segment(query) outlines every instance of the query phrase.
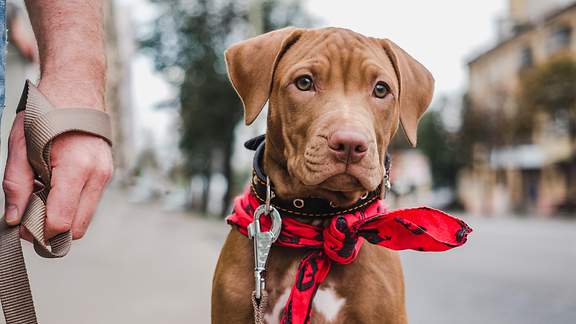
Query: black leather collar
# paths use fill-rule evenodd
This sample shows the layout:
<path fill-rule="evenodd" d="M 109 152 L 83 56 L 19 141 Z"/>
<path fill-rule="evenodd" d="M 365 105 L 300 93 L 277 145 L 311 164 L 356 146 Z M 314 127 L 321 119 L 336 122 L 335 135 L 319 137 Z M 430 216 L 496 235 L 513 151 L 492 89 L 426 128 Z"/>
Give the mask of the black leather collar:
<path fill-rule="evenodd" d="M 274 185 L 271 184 L 272 193 L 271 204 L 280 212 L 282 216 L 301 217 L 331 217 L 337 215 L 354 212 L 365 208 L 373 202 L 381 197 L 382 185 L 373 191 L 368 193 L 351 206 L 344 208 L 340 208 L 333 205 L 330 201 L 320 198 L 281 199 L 274 195 Z M 264 153 L 265 141 L 265 135 L 261 135 L 247 141 L 244 145 L 247 149 L 254 150 L 255 154 L 253 162 L 253 174 L 251 182 L 251 189 L 257 198 L 261 203 L 265 203 L 266 193 L 266 176 L 261 166 Z M 385 166 L 388 174 L 390 169 L 390 159 L 387 153 L 385 162 Z"/>

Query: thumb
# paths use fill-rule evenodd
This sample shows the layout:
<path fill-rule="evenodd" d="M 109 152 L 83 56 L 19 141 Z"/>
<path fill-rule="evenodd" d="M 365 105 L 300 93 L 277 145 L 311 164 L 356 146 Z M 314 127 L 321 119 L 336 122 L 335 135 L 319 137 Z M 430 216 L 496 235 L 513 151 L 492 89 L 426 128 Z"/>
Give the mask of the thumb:
<path fill-rule="evenodd" d="M 23 126 L 23 113 L 19 113 L 16 117 L 10 135 L 8 143 L 8 154 L 4 178 L 2 183 L 5 196 L 5 220 L 10 225 L 15 225 L 19 224 L 28 203 L 29 198 L 33 190 L 34 178 L 34 173 L 28 161 Z"/>

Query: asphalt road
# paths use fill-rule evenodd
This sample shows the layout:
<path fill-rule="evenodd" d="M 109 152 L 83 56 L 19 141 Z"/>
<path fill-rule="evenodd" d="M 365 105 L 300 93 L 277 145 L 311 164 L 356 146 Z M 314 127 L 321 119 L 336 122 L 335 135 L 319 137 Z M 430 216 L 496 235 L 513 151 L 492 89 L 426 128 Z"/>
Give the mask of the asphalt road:
<path fill-rule="evenodd" d="M 159 206 L 152 204 L 130 204 L 120 191 L 114 190 L 107 194 L 87 237 L 75 243 L 69 256 L 61 260 L 44 260 L 34 255 L 30 247 L 26 246 L 26 254 L 40 322 L 44 324 L 93 324 L 128 323 L 149 324 L 209 323 L 211 277 L 221 243 L 228 230 L 222 221 L 204 220 L 180 213 L 163 211 Z M 429 254 L 417 252 L 403 252 L 408 299 L 408 307 L 411 323 L 451 323 L 560 324 L 576 323 L 576 222 L 529 219 L 491 219 L 467 218 L 475 231 L 465 247 L 444 254 Z"/>
<path fill-rule="evenodd" d="M 558 220 L 526 219 L 489 219 L 469 218 L 465 220 L 476 230 L 470 236 L 467 245 L 459 249 L 439 254 L 425 254 L 414 252 L 404 252 L 403 256 L 408 298 L 408 311 L 412 323 L 444 323 L 563 324 L 576 323 L 576 223 Z"/>

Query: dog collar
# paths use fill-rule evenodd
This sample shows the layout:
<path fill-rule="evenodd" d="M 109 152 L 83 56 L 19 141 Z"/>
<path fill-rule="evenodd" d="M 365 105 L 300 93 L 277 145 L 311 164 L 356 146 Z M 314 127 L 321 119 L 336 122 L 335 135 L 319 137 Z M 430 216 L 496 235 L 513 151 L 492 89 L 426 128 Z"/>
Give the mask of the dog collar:
<path fill-rule="evenodd" d="M 315 197 L 307 197 L 291 199 L 282 199 L 274 194 L 274 187 L 272 183 L 272 192 L 271 205 L 280 211 L 283 216 L 300 217 L 332 217 L 338 215 L 355 212 L 366 208 L 371 204 L 381 198 L 383 190 L 387 191 L 389 188 L 390 156 L 386 153 L 385 162 L 385 167 L 386 171 L 384 189 L 381 184 L 376 190 L 367 193 L 360 198 L 357 202 L 350 206 L 343 208 L 337 206 L 329 200 Z M 266 175 L 262 167 L 265 144 L 265 135 L 260 135 L 247 141 L 244 145 L 247 149 L 255 151 L 253 163 L 253 173 L 251 181 L 251 191 L 260 203 L 265 203 L 266 193 Z"/>

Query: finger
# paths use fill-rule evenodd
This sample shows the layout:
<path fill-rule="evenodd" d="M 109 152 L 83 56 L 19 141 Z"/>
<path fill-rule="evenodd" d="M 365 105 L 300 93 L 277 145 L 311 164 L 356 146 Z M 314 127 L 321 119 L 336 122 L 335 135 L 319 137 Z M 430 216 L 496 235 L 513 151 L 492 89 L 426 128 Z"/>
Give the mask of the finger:
<path fill-rule="evenodd" d="M 15 117 L 8 143 L 8 154 L 5 172 L 3 182 L 3 188 L 5 195 L 5 216 L 6 222 L 10 225 L 15 225 L 19 224 L 28 203 L 29 198 L 33 190 L 34 178 L 34 173 L 28 161 L 23 125 L 23 111 Z"/>
<path fill-rule="evenodd" d="M 95 212 L 104 190 L 111 178 L 113 173 L 113 166 L 110 154 L 105 154 L 100 156 L 101 160 L 98 161 L 92 169 L 90 173 L 89 178 L 82 191 L 77 211 L 72 226 L 72 231 L 73 239 L 79 239 L 84 236 Z"/>
<path fill-rule="evenodd" d="M 80 239 L 86 234 L 88 226 L 90 225 L 92 219 L 102 195 L 105 183 L 101 184 L 96 181 L 89 181 L 82 191 L 76 215 L 74 218 L 72 225 L 72 233 L 73 239 Z"/>
<path fill-rule="evenodd" d="M 62 165 L 53 168 L 51 183 L 51 188 L 48 197 L 46 206 L 47 210 L 46 226 L 45 231 L 45 238 L 49 239 L 58 234 L 66 232 L 71 229 L 74 217 L 77 211 L 79 201 L 86 179 L 85 173 L 82 169 L 72 166 Z"/>

